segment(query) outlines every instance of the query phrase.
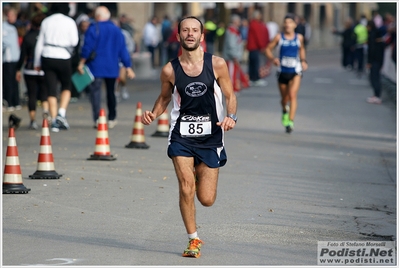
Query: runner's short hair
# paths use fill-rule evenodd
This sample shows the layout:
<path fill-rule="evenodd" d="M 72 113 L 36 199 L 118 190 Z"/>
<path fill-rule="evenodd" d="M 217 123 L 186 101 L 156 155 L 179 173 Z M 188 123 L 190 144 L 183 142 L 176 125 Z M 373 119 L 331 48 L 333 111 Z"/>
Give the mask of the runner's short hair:
<path fill-rule="evenodd" d="M 284 20 L 287 19 L 292 19 L 294 22 L 296 17 L 295 14 L 291 13 L 287 13 L 284 18 Z"/>
<path fill-rule="evenodd" d="M 186 19 L 196 19 L 200 24 L 201 29 L 201 33 L 205 32 L 204 31 L 204 27 L 202 22 L 197 17 L 193 16 L 186 16 L 188 17 L 184 17 L 179 21 L 178 26 L 178 33 L 180 33 L 181 25 L 182 21 L 184 21 Z"/>

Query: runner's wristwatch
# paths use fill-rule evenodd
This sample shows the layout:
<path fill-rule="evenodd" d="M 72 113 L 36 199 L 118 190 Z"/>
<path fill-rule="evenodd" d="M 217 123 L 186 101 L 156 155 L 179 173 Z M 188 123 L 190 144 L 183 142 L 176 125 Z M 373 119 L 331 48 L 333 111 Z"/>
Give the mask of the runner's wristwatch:
<path fill-rule="evenodd" d="M 234 114 L 229 114 L 226 116 L 232 119 L 236 122 L 237 122 L 237 116 Z"/>

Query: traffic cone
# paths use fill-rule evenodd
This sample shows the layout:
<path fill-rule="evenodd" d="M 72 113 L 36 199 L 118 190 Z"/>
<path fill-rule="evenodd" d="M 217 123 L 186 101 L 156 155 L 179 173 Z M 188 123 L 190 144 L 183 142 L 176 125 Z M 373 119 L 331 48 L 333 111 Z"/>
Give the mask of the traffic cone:
<path fill-rule="evenodd" d="M 28 177 L 34 179 L 59 179 L 62 175 L 58 174 L 55 170 L 54 161 L 53 157 L 52 150 L 48 120 L 44 117 L 42 125 L 42 134 L 40 142 L 40 151 L 38 157 L 37 171 L 33 174 Z"/>
<path fill-rule="evenodd" d="M 22 175 L 19 160 L 18 150 L 17 147 L 14 128 L 9 128 L 9 138 L 8 145 L 6 153 L 6 158 L 4 171 L 3 182 L 3 194 L 16 193 L 16 194 L 21 193 L 28 193 L 31 189 L 26 188 L 23 184 L 22 179 Z"/>
<path fill-rule="evenodd" d="M 151 135 L 154 137 L 168 137 L 169 135 L 169 117 L 166 109 L 160 116 L 158 120 L 158 124 L 156 132 Z"/>
<path fill-rule="evenodd" d="M 98 121 L 97 130 L 96 142 L 95 147 L 95 152 L 86 160 L 117 160 L 114 156 L 110 154 L 110 148 L 108 134 L 108 128 L 106 120 L 105 113 L 104 109 L 100 109 L 99 117 Z"/>
<path fill-rule="evenodd" d="M 132 132 L 131 138 L 131 142 L 127 145 L 124 147 L 129 148 L 147 149 L 150 147 L 145 142 L 144 130 L 144 126 L 141 120 L 142 114 L 142 108 L 141 110 L 142 105 L 141 102 L 137 102 L 137 107 L 134 125 Z"/>

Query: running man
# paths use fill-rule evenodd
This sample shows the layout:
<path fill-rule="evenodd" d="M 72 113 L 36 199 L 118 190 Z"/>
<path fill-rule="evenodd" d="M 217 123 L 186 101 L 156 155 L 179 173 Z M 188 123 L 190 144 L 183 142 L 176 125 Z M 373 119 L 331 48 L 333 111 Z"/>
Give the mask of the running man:
<path fill-rule="evenodd" d="M 277 77 L 278 75 L 278 83 L 281 96 L 281 102 L 283 114 L 282 117 L 282 124 L 286 129 L 286 133 L 291 133 L 294 128 L 294 120 L 297 108 L 297 94 L 299 90 L 302 76 L 302 71 L 306 71 L 308 67 L 304 43 L 304 36 L 295 32 L 296 24 L 294 14 L 287 14 L 284 19 L 283 28 L 283 32 L 277 34 L 274 39 L 270 42 L 265 51 L 266 55 L 278 68 Z M 278 58 L 275 58 L 272 52 L 277 45 L 280 51 Z"/>
<path fill-rule="evenodd" d="M 142 124 L 149 125 L 164 112 L 171 100 L 173 101 L 173 107 L 171 111 L 171 126 L 169 136 L 167 153 L 173 162 L 179 185 L 179 204 L 182 217 L 189 239 L 188 247 L 183 252 L 182 257 L 200 257 L 200 251 L 203 241 L 199 239 L 196 228 L 195 194 L 202 205 L 208 207 L 213 205 L 216 199 L 219 168 L 225 165 L 227 158 L 224 146 L 224 132 L 234 128 L 237 120 L 236 113 L 237 103 L 225 60 L 202 50 L 200 44 L 204 38 L 204 31 L 202 22 L 195 17 L 190 16 L 182 19 L 178 25 L 177 37 L 182 47 L 182 55 L 167 63 L 163 68 L 160 76 L 161 84 L 161 92 L 154 105 L 152 111 L 145 111 L 142 116 Z M 226 105 L 227 115 L 224 114 L 222 100 L 224 95 Z"/>

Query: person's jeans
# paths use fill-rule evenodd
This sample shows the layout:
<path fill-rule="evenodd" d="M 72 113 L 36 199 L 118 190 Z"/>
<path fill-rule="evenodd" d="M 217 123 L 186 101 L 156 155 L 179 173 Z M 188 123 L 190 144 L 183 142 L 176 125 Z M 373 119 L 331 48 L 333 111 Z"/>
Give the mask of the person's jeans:
<path fill-rule="evenodd" d="M 148 44 L 147 48 L 151 55 L 151 62 L 153 69 L 155 66 L 155 51 L 156 47 L 149 45 Z"/>
<path fill-rule="evenodd" d="M 343 50 L 343 60 L 342 64 L 344 68 L 345 67 L 349 66 L 353 68 L 354 55 L 354 51 L 352 51 L 352 49 L 348 47 L 344 47 Z"/>
<path fill-rule="evenodd" d="M 369 75 L 370 82 L 373 88 L 374 94 L 376 97 L 381 98 L 381 64 L 378 62 L 372 62 Z"/>
<path fill-rule="evenodd" d="M 3 99 L 7 101 L 9 107 L 14 107 L 20 105 L 19 88 L 19 83 L 15 80 L 17 68 L 17 62 L 4 62 L 2 66 L 3 82 Z"/>
<path fill-rule="evenodd" d="M 95 123 L 99 117 L 99 113 L 101 108 L 101 88 L 102 82 L 104 79 L 106 86 L 107 103 L 108 109 L 108 120 L 115 120 L 117 114 L 116 109 L 116 103 L 117 105 L 115 94 L 115 86 L 116 78 L 96 78 L 90 85 L 90 98 L 92 106 L 93 119 Z"/>
<path fill-rule="evenodd" d="M 253 50 L 255 51 L 249 51 L 249 56 L 248 69 L 249 77 L 251 81 L 256 81 L 260 79 L 259 75 L 260 59 L 260 52 L 257 50 Z"/>
<path fill-rule="evenodd" d="M 355 55 L 357 62 L 357 68 L 358 73 L 362 73 L 364 68 L 364 48 L 362 47 L 357 47 L 355 51 Z"/>

